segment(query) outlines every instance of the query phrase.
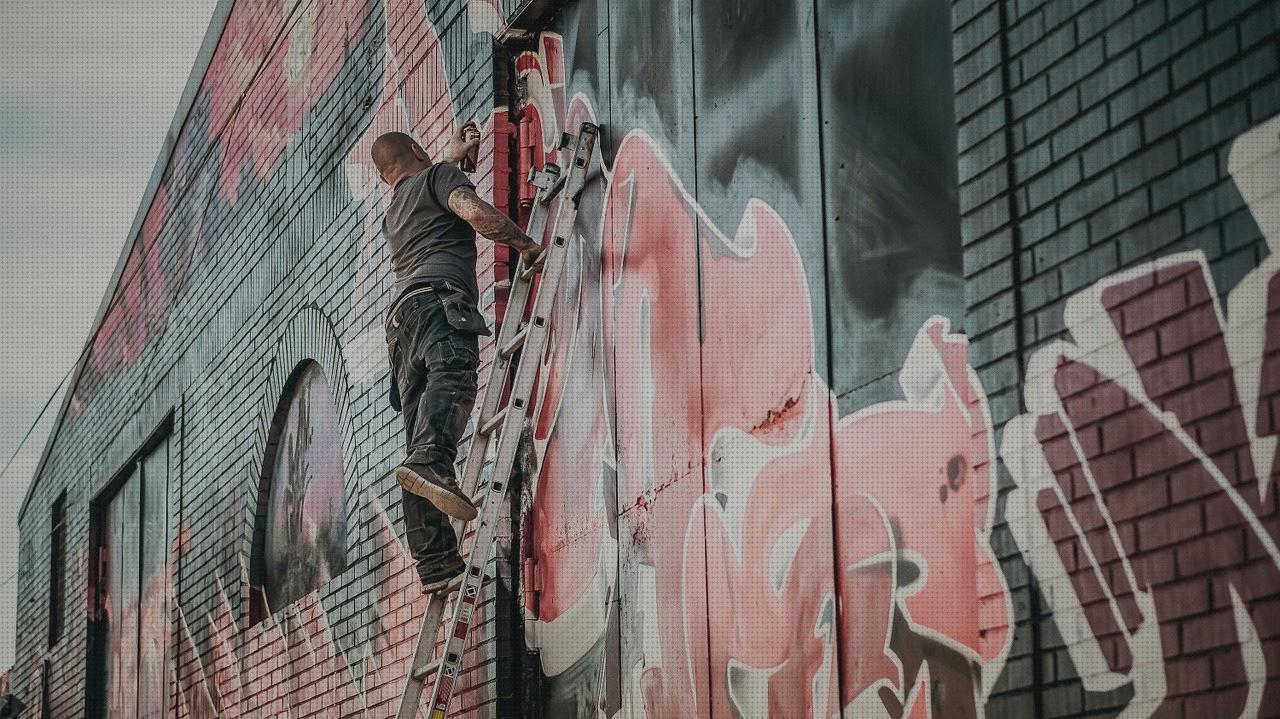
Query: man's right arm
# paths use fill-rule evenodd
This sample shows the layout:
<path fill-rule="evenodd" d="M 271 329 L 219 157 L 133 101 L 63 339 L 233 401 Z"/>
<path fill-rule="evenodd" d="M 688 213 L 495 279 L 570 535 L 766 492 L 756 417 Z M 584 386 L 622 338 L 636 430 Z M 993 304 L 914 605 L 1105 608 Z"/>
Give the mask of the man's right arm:
<path fill-rule="evenodd" d="M 531 265 L 541 253 L 542 248 L 522 231 L 511 219 L 478 196 L 472 188 L 464 186 L 455 189 L 448 195 L 448 208 L 456 215 L 471 225 L 476 232 L 493 241 L 507 245 L 518 251 L 527 266 Z"/>

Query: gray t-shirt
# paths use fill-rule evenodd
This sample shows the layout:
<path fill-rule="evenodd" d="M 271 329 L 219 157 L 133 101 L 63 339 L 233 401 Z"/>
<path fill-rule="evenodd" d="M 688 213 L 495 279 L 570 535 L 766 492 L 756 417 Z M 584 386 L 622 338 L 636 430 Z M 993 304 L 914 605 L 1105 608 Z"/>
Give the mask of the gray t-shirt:
<path fill-rule="evenodd" d="M 447 204 L 450 193 L 460 187 L 475 187 L 456 165 L 438 163 L 401 181 L 394 189 L 391 204 L 384 216 L 382 230 L 388 242 L 398 295 L 411 286 L 431 281 L 450 281 L 466 291 L 473 302 L 478 298 L 476 271 L 477 253 L 475 232 L 465 220 L 452 213 Z"/>

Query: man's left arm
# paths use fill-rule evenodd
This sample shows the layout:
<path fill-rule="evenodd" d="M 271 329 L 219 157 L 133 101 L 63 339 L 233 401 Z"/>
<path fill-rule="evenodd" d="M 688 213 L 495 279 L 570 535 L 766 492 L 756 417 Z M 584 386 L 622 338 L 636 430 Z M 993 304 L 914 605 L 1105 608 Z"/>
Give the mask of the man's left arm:
<path fill-rule="evenodd" d="M 541 246 L 521 230 L 510 218 L 476 195 L 474 189 L 468 185 L 461 185 L 449 192 L 447 207 L 456 215 L 468 223 L 479 234 L 495 242 L 509 246 L 518 251 L 527 266 L 531 266 L 542 252 Z"/>

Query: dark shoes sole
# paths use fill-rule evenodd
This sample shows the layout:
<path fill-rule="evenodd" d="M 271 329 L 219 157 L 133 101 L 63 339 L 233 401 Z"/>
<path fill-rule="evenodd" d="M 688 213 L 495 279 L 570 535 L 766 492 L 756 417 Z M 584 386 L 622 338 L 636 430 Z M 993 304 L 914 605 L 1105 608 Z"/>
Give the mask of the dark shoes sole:
<path fill-rule="evenodd" d="M 461 491 L 453 490 L 432 482 L 410 468 L 402 465 L 396 468 L 394 472 L 397 482 L 404 490 L 428 500 L 441 511 L 453 518 L 465 521 L 470 521 L 476 518 L 478 512 L 474 504 Z"/>
<path fill-rule="evenodd" d="M 436 594 L 443 593 L 447 594 L 457 590 L 461 585 L 465 576 L 465 571 L 460 571 L 459 573 L 450 577 L 430 582 L 423 582 L 422 587 L 424 594 Z"/>

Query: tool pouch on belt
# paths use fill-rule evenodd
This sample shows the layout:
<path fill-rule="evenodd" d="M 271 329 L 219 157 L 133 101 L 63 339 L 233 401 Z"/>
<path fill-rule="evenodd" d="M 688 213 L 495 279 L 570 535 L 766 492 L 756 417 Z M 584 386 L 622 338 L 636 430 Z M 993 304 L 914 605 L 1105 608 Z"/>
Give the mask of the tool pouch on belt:
<path fill-rule="evenodd" d="M 401 399 L 396 376 L 397 364 L 396 352 L 398 351 L 399 339 L 397 336 L 388 340 L 388 355 L 390 362 L 390 366 L 388 402 L 393 410 L 397 412 L 401 411 Z"/>
<path fill-rule="evenodd" d="M 395 376 L 393 371 L 390 378 L 390 386 L 388 398 L 388 401 L 392 409 L 397 412 L 401 411 L 401 400 Z"/>
<path fill-rule="evenodd" d="M 488 328 L 484 318 L 473 303 L 461 289 L 446 281 L 440 285 L 436 291 L 445 311 L 448 324 L 458 331 L 487 336 L 493 334 Z"/>

